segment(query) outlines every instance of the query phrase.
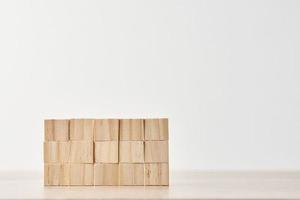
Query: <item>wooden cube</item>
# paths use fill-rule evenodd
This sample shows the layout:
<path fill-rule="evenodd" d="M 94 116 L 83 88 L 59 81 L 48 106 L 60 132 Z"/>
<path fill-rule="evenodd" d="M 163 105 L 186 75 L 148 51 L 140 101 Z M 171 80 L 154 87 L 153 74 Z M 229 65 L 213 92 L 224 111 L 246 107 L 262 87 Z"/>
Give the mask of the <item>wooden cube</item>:
<path fill-rule="evenodd" d="M 70 184 L 70 165 L 68 164 L 59 164 L 55 163 L 57 164 L 45 164 L 44 167 L 44 185 L 47 186 L 56 186 L 60 185 L 62 186 L 66 186 Z"/>
<path fill-rule="evenodd" d="M 94 140 L 97 141 L 103 141 L 118 140 L 119 136 L 119 120 L 117 119 L 97 119 L 96 121 L 95 119 L 94 132 L 95 130 Z"/>
<path fill-rule="evenodd" d="M 124 163 L 120 163 L 119 166 L 119 173 L 120 179 L 119 177 L 120 185 L 144 185 L 144 164 L 134 164 Z"/>
<path fill-rule="evenodd" d="M 71 119 L 70 122 L 70 140 L 84 140 L 93 141 L 94 133 L 94 120 L 90 119 Z"/>
<path fill-rule="evenodd" d="M 144 140 L 144 123 L 142 119 L 121 119 L 120 122 L 120 140 Z"/>
<path fill-rule="evenodd" d="M 94 165 L 94 184 L 97 185 L 118 185 L 119 179 L 119 165 L 117 164 L 110 164 L 104 163 L 106 164 L 98 163 Z"/>
<path fill-rule="evenodd" d="M 47 163 L 65 163 L 69 162 L 70 158 L 70 143 L 68 142 L 58 142 L 51 141 L 47 142 L 44 142 L 44 162 Z"/>
<path fill-rule="evenodd" d="M 70 185 L 74 185 L 72 186 L 79 185 L 93 185 L 94 183 L 94 169 L 93 164 L 70 164 Z"/>
<path fill-rule="evenodd" d="M 169 158 L 168 153 L 168 141 L 145 141 L 145 161 L 146 163 L 161 162 L 168 162 Z"/>
<path fill-rule="evenodd" d="M 93 142 L 91 141 L 71 141 L 70 144 L 71 144 L 70 153 L 70 162 L 73 163 L 93 163 L 93 156 L 94 158 L 93 149 Z"/>
<path fill-rule="evenodd" d="M 119 154 L 119 161 L 123 163 L 143 163 L 144 161 L 144 142 L 142 141 L 120 141 L 119 144 L 119 149 L 120 147 Z"/>
<path fill-rule="evenodd" d="M 145 185 L 169 185 L 169 168 L 168 163 L 146 163 L 145 166 Z"/>
<path fill-rule="evenodd" d="M 58 163 L 59 161 L 58 143 L 59 142 L 44 142 L 44 162 L 47 163 Z"/>
<path fill-rule="evenodd" d="M 168 119 L 164 118 L 162 119 L 145 119 L 145 140 L 168 140 Z"/>
<path fill-rule="evenodd" d="M 118 163 L 118 141 L 97 141 L 99 142 L 95 142 L 95 162 L 98 163 Z"/>
<path fill-rule="evenodd" d="M 56 186 L 60 185 L 60 176 L 61 176 L 60 172 L 61 168 L 60 169 L 61 164 L 45 164 L 44 167 L 44 185 L 48 186 Z"/>
<path fill-rule="evenodd" d="M 45 141 L 68 141 L 69 139 L 69 120 L 44 120 L 44 127 Z"/>

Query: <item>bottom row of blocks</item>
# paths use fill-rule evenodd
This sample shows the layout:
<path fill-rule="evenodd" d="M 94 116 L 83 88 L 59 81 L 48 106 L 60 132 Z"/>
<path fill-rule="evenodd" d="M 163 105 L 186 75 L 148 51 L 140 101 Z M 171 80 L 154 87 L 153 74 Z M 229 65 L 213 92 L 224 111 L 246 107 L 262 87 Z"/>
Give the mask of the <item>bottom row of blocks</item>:
<path fill-rule="evenodd" d="M 45 164 L 44 171 L 44 176 L 45 185 L 63 185 L 61 186 L 76 185 L 169 185 L 169 178 L 168 163 L 158 163 L 136 164 L 129 164 L 125 163 L 119 164 L 103 164 L 99 163 L 97 164 Z"/>

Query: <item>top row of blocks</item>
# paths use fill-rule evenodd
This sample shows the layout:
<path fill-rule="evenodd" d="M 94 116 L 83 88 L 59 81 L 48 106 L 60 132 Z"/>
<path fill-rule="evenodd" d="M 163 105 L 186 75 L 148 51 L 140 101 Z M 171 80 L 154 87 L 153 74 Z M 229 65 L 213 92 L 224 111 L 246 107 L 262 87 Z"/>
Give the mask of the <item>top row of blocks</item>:
<path fill-rule="evenodd" d="M 164 118 L 159 119 L 73 119 L 69 120 L 63 119 L 58 120 L 52 119 L 44 121 L 45 135 L 45 141 L 58 141 L 79 140 L 100 141 L 123 140 L 133 141 L 138 140 L 138 141 L 151 140 L 168 140 L 168 119 Z"/>

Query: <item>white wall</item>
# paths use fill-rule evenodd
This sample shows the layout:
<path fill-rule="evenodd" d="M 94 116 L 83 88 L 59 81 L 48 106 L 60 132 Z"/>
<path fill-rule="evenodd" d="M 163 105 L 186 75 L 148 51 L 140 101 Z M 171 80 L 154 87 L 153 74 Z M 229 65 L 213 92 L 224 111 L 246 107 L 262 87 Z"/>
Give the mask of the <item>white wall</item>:
<path fill-rule="evenodd" d="M 96 117 L 147 117 L 168 116 L 170 120 L 170 160 L 172 169 L 228 170 L 259 169 L 300 169 L 300 1 L 139 1 L 38 1 L 0 1 L 0 93 L 0 169 L 25 169 L 42 170 L 43 118 Z"/>

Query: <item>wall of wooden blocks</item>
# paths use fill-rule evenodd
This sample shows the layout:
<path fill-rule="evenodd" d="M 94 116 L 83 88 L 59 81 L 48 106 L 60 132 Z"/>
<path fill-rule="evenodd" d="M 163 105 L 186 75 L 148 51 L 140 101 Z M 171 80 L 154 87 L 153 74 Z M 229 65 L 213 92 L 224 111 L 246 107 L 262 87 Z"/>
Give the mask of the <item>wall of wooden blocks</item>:
<path fill-rule="evenodd" d="M 97 185 L 169 185 L 169 175 L 168 134 L 168 119 L 95 119 L 45 120 L 44 124 L 45 130 L 44 153 L 44 185 L 49 186 Z"/>

